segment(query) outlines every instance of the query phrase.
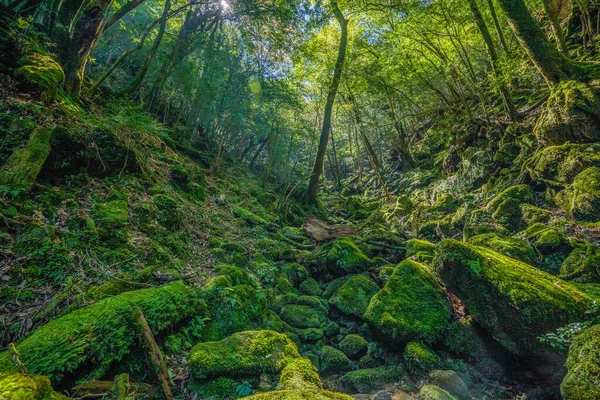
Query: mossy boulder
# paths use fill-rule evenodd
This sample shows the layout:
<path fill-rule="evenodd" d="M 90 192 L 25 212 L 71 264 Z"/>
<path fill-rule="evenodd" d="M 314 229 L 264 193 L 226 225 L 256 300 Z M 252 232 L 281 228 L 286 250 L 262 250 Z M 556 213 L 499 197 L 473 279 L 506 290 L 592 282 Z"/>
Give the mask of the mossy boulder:
<path fill-rule="evenodd" d="M 527 166 L 527 170 L 533 181 L 547 183 L 553 186 L 563 187 L 572 183 L 575 177 L 586 169 L 593 166 L 600 166 L 600 144 L 572 144 L 568 143 L 560 146 L 550 146 L 536 152 L 534 156 Z"/>
<path fill-rule="evenodd" d="M 534 265 L 539 261 L 538 256 L 535 249 L 525 240 L 497 234 L 494 233 L 472 236 L 468 241 L 468 243 L 478 246 L 483 246 L 510 257 L 520 260 L 529 264 Z"/>
<path fill-rule="evenodd" d="M 314 328 L 318 328 L 327 320 L 325 313 L 323 313 L 321 309 L 316 309 L 307 305 L 289 304 L 284 306 L 279 314 L 282 320 L 294 327 L 299 329 Z"/>
<path fill-rule="evenodd" d="M 509 232 L 517 232 L 526 226 L 523 217 L 521 205 L 516 199 L 508 198 L 499 204 L 492 215 L 493 220 L 504 227 Z"/>
<path fill-rule="evenodd" d="M 299 389 L 295 390 L 282 390 L 271 392 L 261 393 L 244 398 L 244 400 L 353 400 L 352 397 L 345 394 L 333 392 L 326 390 L 306 390 Z"/>
<path fill-rule="evenodd" d="M 571 214 L 574 218 L 584 221 L 598 221 L 600 218 L 600 167 L 590 167 L 579 174 L 574 180 L 573 185 L 557 195 L 557 202 L 565 210 Z"/>
<path fill-rule="evenodd" d="M 523 219 L 528 226 L 532 225 L 536 223 L 548 223 L 552 218 L 552 214 L 550 211 L 528 204 L 522 204 L 521 207 Z"/>
<path fill-rule="evenodd" d="M 382 388 L 403 378 L 405 374 L 403 369 L 397 366 L 382 366 L 382 367 L 362 369 L 354 371 L 350 371 L 340 378 L 340 384 L 344 391 L 352 393 L 369 393 Z"/>
<path fill-rule="evenodd" d="M 406 242 L 406 257 L 422 263 L 429 264 L 433 260 L 435 252 L 435 244 L 424 240 L 413 239 Z"/>
<path fill-rule="evenodd" d="M 325 260 L 330 271 L 336 274 L 349 274 L 360 273 L 368 270 L 373 265 L 373 261 L 348 237 L 337 238 L 332 244 L 325 257 Z"/>
<path fill-rule="evenodd" d="M 459 400 L 446 391 L 439 387 L 434 385 L 424 385 L 420 390 L 419 394 L 421 400 Z"/>
<path fill-rule="evenodd" d="M 564 400 L 591 400 L 600 398 L 600 325 L 596 325 L 588 328 L 577 335 L 570 347 L 569 354 L 567 361 L 568 372 L 561 385 L 561 393 Z"/>
<path fill-rule="evenodd" d="M 321 371 L 326 374 L 335 373 L 346 372 L 352 370 L 355 366 L 353 362 L 341 351 L 333 347 L 329 346 L 324 346 L 321 352 L 320 363 Z"/>
<path fill-rule="evenodd" d="M 408 343 L 405 348 L 403 355 L 403 358 L 407 369 L 415 378 L 419 378 L 425 375 L 431 371 L 437 368 L 441 361 L 438 355 L 435 353 L 428 347 L 422 343 L 413 341 Z"/>
<path fill-rule="evenodd" d="M 587 142 L 600 142 L 600 101 L 600 90 L 596 85 L 573 80 L 566 80 L 561 82 L 551 90 L 551 94 L 533 131 L 539 141 L 547 145 L 555 145 L 570 142 L 578 143 Z"/>
<path fill-rule="evenodd" d="M 375 332 L 386 339 L 400 343 L 406 343 L 412 340 L 419 340 L 432 343 L 441 339 L 447 326 L 450 313 L 450 307 L 447 299 L 437 280 L 426 266 L 407 259 L 398 266 L 382 290 L 373 297 L 363 317 Z"/>
<path fill-rule="evenodd" d="M 564 261 L 561 266 L 560 273 L 560 278 L 569 281 L 581 283 L 600 283 L 600 249 L 595 245 L 587 243 L 575 248 Z"/>
<path fill-rule="evenodd" d="M 64 72 L 60 64 L 51 57 L 47 55 L 39 54 L 31 54 L 23 57 L 19 60 L 20 67 L 15 70 L 15 74 L 22 76 L 30 83 L 38 86 L 41 90 L 41 100 L 46 104 L 53 104 L 56 100 L 59 86 L 64 82 L 65 78 Z"/>
<path fill-rule="evenodd" d="M 138 308 L 143 312 L 153 333 L 157 334 L 189 317 L 206 315 L 206 306 L 198 297 L 197 293 L 179 281 L 160 288 L 139 290 L 125 293 L 104 300 L 56 319 L 36 330 L 16 346 L 22 361 L 32 373 L 48 376 L 54 384 L 59 384 L 67 376 L 87 377 L 92 380 L 100 378 L 113 364 L 129 354 L 134 346 L 140 343 L 140 332 L 136 312 Z M 0 356 L 0 371 L 6 371 L 13 367 L 10 354 L 4 351 Z"/>
<path fill-rule="evenodd" d="M 303 281 L 299 286 L 300 291 L 304 294 L 311 296 L 318 296 L 323 292 L 318 282 L 314 279 L 310 277 L 309 277 Z"/>
<path fill-rule="evenodd" d="M 0 399 L 13 399 L 18 400 L 22 399 L 41 400 L 67 400 L 66 396 L 56 392 L 52 389 L 50 381 L 47 377 L 21 374 L 16 372 L 0 372 Z"/>
<path fill-rule="evenodd" d="M 436 272 L 451 292 L 457 295 L 466 305 L 474 319 L 508 350 L 539 369 L 540 365 L 547 366 L 551 369 L 561 364 L 561 360 L 564 355 L 541 344 L 537 338 L 541 335 L 573 322 L 581 321 L 592 300 L 571 285 L 564 283 L 557 286 L 555 277 L 532 266 L 487 249 L 452 240 L 446 240 L 438 245 L 435 267 Z"/>
<path fill-rule="evenodd" d="M 358 335 L 354 334 L 348 334 L 339 344 L 339 349 L 351 359 L 357 359 L 367 354 L 368 348 L 368 342 L 362 337 Z"/>
<path fill-rule="evenodd" d="M 429 377 L 434 385 L 435 385 L 446 391 L 460 400 L 471 400 L 472 397 L 468 387 L 461 377 L 454 371 L 450 370 L 434 370 L 429 373 Z"/>
<path fill-rule="evenodd" d="M 518 204 L 533 204 L 535 201 L 535 195 L 529 185 L 521 184 L 519 185 L 512 186 L 504 190 L 495 196 L 488 204 L 487 209 L 493 212 L 496 212 L 499 206 L 507 200 L 509 199 L 513 200 Z"/>
<path fill-rule="evenodd" d="M 340 287 L 338 288 L 329 300 L 329 303 L 345 314 L 359 318 L 364 314 L 372 298 L 380 289 L 373 281 L 362 275 L 353 275 Z"/>
<path fill-rule="evenodd" d="M 562 264 L 572 250 L 570 242 L 564 234 L 555 228 L 550 228 L 542 224 L 536 223 L 518 235 L 519 237 L 524 238 L 532 243 L 537 253 L 541 255 L 541 261 L 536 265 L 545 271 L 555 275 L 558 274 Z"/>
<path fill-rule="evenodd" d="M 332 281 L 326 286 L 324 291 L 321 296 L 325 299 L 329 300 L 337 290 L 338 289 L 351 277 L 349 276 L 343 276 Z"/>

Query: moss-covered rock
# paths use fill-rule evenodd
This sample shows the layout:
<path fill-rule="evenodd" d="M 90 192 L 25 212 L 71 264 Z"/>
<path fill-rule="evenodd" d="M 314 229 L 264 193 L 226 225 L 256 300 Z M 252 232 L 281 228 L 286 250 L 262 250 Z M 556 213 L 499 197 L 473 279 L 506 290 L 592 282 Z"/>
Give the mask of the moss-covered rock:
<path fill-rule="evenodd" d="M 349 276 L 343 276 L 332 281 L 326 286 L 322 296 L 324 299 L 329 300 L 337 290 L 338 289 L 351 277 Z"/>
<path fill-rule="evenodd" d="M 342 352 L 352 359 L 357 359 L 367 354 L 368 348 L 368 342 L 362 337 L 358 335 L 354 334 L 350 334 L 345 336 L 343 340 L 339 343 L 339 347 Z"/>
<path fill-rule="evenodd" d="M 260 393 L 243 399 L 247 400 L 353 400 L 353 398 L 345 394 L 332 392 L 325 390 L 306 390 L 298 389 L 296 390 L 281 390 L 272 392 Z"/>
<path fill-rule="evenodd" d="M 299 286 L 300 291 L 305 294 L 311 296 L 317 296 L 321 295 L 322 291 L 322 290 L 318 282 L 314 279 L 309 277 L 310 278 L 305 279 Z"/>
<path fill-rule="evenodd" d="M 548 223 L 552 218 L 552 213 L 548 211 L 538 207 L 528 204 L 522 204 L 521 207 L 523 219 L 528 226 L 532 225 L 536 223 Z"/>
<path fill-rule="evenodd" d="M 539 261 L 536 251 L 527 241 L 507 236 L 491 233 L 471 237 L 468 241 L 468 243 L 478 246 L 482 246 L 487 247 L 497 252 L 516 259 L 520 260 L 529 264 L 534 265 Z"/>
<path fill-rule="evenodd" d="M 446 391 L 437 386 L 433 385 L 424 385 L 420 390 L 419 395 L 422 400 L 459 400 Z"/>
<path fill-rule="evenodd" d="M 413 239 L 406 242 L 406 257 L 413 259 L 418 262 L 429 264 L 433 259 L 435 252 L 435 244 L 424 240 Z"/>
<path fill-rule="evenodd" d="M 600 249 L 596 246 L 588 243 L 575 248 L 564 261 L 561 266 L 560 273 L 560 278 L 569 281 L 581 283 L 600 283 Z"/>
<path fill-rule="evenodd" d="M 439 284 L 428 268 L 422 264 L 407 260 L 397 266 L 396 270 L 383 289 L 373 297 L 363 317 L 376 332 L 387 340 L 391 340 L 401 343 L 406 343 L 412 340 L 419 340 L 431 343 L 441 339 L 447 326 L 450 313 L 450 307 L 443 291 Z"/>
<path fill-rule="evenodd" d="M 493 198 L 488 204 L 487 209 L 493 212 L 496 212 L 499 206 L 507 200 L 510 199 L 514 200 L 518 204 L 533 204 L 535 201 L 535 195 L 531 188 L 528 185 L 523 184 L 519 185 L 512 186 L 504 190 Z"/>
<path fill-rule="evenodd" d="M 362 275 L 353 275 L 340 287 L 338 288 L 329 300 L 329 303 L 345 314 L 361 318 L 369 305 L 370 300 L 380 289 L 376 284 L 366 277 Z"/>
<path fill-rule="evenodd" d="M 52 389 L 50 381 L 47 377 L 21 374 L 16 372 L 0 372 L 0 399 L 13 400 L 27 399 L 36 400 L 67 400 L 66 396 L 56 392 Z"/>
<path fill-rule="evenodd" d="M 446 391 L 460 400 L 471 400 L 472 397 L 468 387 L 460 376 L 455 371 L 447 370 L 435 370 L 430 372 L 429 377 L 434 385 L 435 385 Z"/>
<path fill-rule="evenodd" d="M 552 89 L 550 97 L 534 129 L 534 133 L 543 144 L 554 145 L 570 142 L 578 143 L 587 142 L 600 142 L 600 129 L 598 125 L 600 118 L 600 105 L 598 101 L 600 97 L 600 90 L 594 85 L 573 80 L 565 80 Z"/>
<path fill-rule="evenodd" d="M 296 328 L 304 329 L 309 328 L 319 328 L 326 320 L 326 316 L 320 309 L 316 309 L 310 306 L 294 304 L 289 304 L 284 306 L 279 314 L 282 319 L 287 323 Z"/>
<path fill-rule="evenodd" d="M 518 236 L 526 239 L 533 243 L 536 252 L 540 254 L 542 259 L 537 265 L 543 270 L 552 274 L 558 274 L 562 263 L 572 251 L 572 247 L 569 240 L 563 233 L 556 229 L 548 227 L 542 224 L 536 223 L 518 235 Z"/>
<path fill-rule="evenodd" d="M 321 371 L 328 374 L 333 373 L 346 372 L 351 370 L 355 367 L 353 362 L 341 351 L 330 346 L 324 346 L 321 352 L 320 362 Z"/>
<path fill-rule="evenodd" d="M 600 325 L 595 325 L 578 334 L 570 347 L 569 354 L 567 361 L 568 372 L 561 385 L 561 393 L 564 400 L 590 400 L 600 398 Z"/>
<path fill-rule="evenodd" d="M 56 100 L 58 89 L 65 79 L 65 75 L 61 66 L 51 57 L 47 55 L 37 54 L 31 54 L 21 58 L 19 62 L 20 67 L 14 71 L 18 75 L 22 76 L 30 83 L 36 85 L 41 88 L 41 100 L 46 104 L 54 103 Z"/>
<path fill-rule="evenodd" d="M 558 194 L 557 199 L 557 203 L 574 217 L 579 220 L 588 221 L 598 221 L 600 212 L 600 167 L 591 167 L 578 174 L 571 187 Z"/>
<path fill-rule="evenodd" d="M 400 380 L 404 375 L 403 369 L 397 366 L 392 366 L 390 367 L 382 367 L 362 369 L 354 371 L 350 371 L 340 378 L 340 383 L 344 391 L 352 393 L 369 393 L 375 390 L 381 389 L 385 386 Z"/>
<path fill-rule="evenodd" d="M 80 377 L 87 376 L 91 379 L 99 379 L 113 363 L 120 360 L 131 351 L 132 347 L 139 343 L 139 330 L 136 312 L 138 308 L 143 312 L 153 333 L 157 334 L 186 318 L 196 315 L 201 316 L 206 314 L 206 306 L 198 298 L 197 293 L 180 282 L 176 282 L 165 287 L 128 292 L 99 302 L 56 319 L 38 329 L 16 346 L 22 360 L 30 372 L 47 376 L 57 385 L 63 378 L 73 375 Z M 5 371 L 12 368 L 11 356 L 6 351 L 0 354 L 0 370 Z"/>
<path fill-rule="evenodd" d="M 21 148 L 16 148 L 8 159 L 0 172 L 0 184 L 3 185 L 20 188 L 29 191 L 42 168 L 51 151 L 51 144 L 54 133 L 54 128 L 50 127 L 40 127 L 32 132 L 26 145 Z"/>
<path fill-rule="evenodd" d="M 440 362 L 440 358 L 428 347 L 422 343 L 413 341 L 408 343 L 405 348 L 403 355 L 403 357 L 407 370 L 416 378 L 418 378 L 425 375 L 431 371 L 437 368 Z"/>
<path fill-rule="evenodd" d="M 499 204 L 492 215 L 493 220 L 504 227 L 509 232 L 516 232 L 525 227 L 520 203 L 516 200 L 512 198 L 508 198 Z"/>
<path fill-rule="evenodd" d="M 527 166 L 527 170 L 534 181 L 548 183 L 554 186 L 563 187 L 572 183 L 576 176 L 586 169 L 593 166 L 600 166 L 600 145 L 596 144 L 572 144 L 568 143 L 560 146 L 552 146 L 544 148 L 536 153 Z"/>
<path fill-rule="evenodd" d="M 335 240 L 332 244 L 325 258 L 327 265 L 331 272 L 338 273 L 351 274 L 364 272 L 370 268 L 373 264 L 372 260 L 348 237 L 343 237 Z"/>
<path fill-rule="evenodd" d="M 556 278 L 536 268 L 487 249 L 470 245 L 452 240 L 446 240 L 439 245 L 434 269 L 451 291 L 463 301 L 476 321 L 493 335 L 495 339 L 511 352 L 539 368 L 544 363 L 548 366 L 560 364 L 561 354 L 539 343 L 538 337 L 557 328 L 583 319 L 585 312 L 591 303 L 591 299 L 569 284 L 555 285 Z"/>

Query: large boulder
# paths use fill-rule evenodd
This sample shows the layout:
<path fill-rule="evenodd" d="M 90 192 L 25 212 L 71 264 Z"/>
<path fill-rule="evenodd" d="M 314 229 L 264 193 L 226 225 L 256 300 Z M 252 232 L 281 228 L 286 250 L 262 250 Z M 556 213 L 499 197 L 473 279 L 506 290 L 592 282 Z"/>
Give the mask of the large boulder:
<path fill-rule="evenodd" d="M 580 283 L 600 283 L 600 248 L 590 243 L 586 243 L 575 248 L 564 261 L 561 266 L 560 273 L 560 278 L 569 281 Z"/>
<path fill-rule="evenodd" d="M 533 181 L 547 183 L 554 186 L 564 186 L 572 183 L 575 177 L 580 173 L 586 169 L 593 166 L 600 166 L 600 144 L 574 144 L 569 143 L 559 146 L 550 146 L 538 151 L 526 167 Z"/>
<path fill-rule="evenodd" d="M 478 247 L 452 240 L 446 240 L 439 244 L 435 264 L 436 272 L 451 292 L 455 293 L 464 303 L 475 320 L 509 351 L 531 364 L 541 371 L 559 373 L 564 357 L 563 353 L 539 342 L 538 337 L 570 323 L 581 321 L 593 300 L 568 283 L 557 284 L 555 277 L 532 266 L 482 247 Z"/>
<path fill-rule="evenodd" d="M 398 265 L 382 290 L 373 297 L 363 317 L 374 331 L 388 341 L 394 341 L 400 343 L 407 343 L 412 340 L 417 340 L 432 343 L 441 339 L 447 327 L 450 314 L 450 307 L 444 292 L 436 279 L 426 265 L 407 260 Z"/>
<path fill-rule="evenodd" d="M 574 180 L 572 185 L 565 190 L 559 193 L 556 200 L 561 207 L 575 218 L 579 220 L 594 222 L 600 220 L 600 167 L 590 167 L 579 174 Z"/>
<path fill-rule="evenodd" d="M 142 310 L 153 333 L 157 334 L 189 317 L 206 315 L 206 306 L 198 297 L 196 292 L 180 281 L 160 288 L 137 290 L 106 299 L 56 319 L 36 330 L 16 346 L 22 361 L 31 373 L 48 376 L 56 386 L 67 376 L 79 374 L 85 366 L 86 377 L 92 380 L 101 378 L 112 365 L 125 357 L 140 340 L 139 320 L 136 313 L 137 309 Z M 0 356 L 0 371 L 6 371 L 14 368 L 9 352 L 2 352 Z"/>
<path fill-rule="evenodd" d="M 591 400 L 600 398 L 600 325 L 596 325 L 585 330 L 578 335 L 570 346 L 569 355 L 567 361 L 568 372 L 561 385 L 561 393 L 564 400 Z"/>
<path fill-rule="evenodd" d="M 579 143 L 586 142 L 600 142 L 600 90 L 596 81 L 590 84 L 572 80 L 567 80 L 560 83 L 552 89 L 550 97 L 534 129 L 535 134 L 540 142 L 547 145 L 554 145 L 569 142 Z"/>
<path fill-rule="evenodd" d="M 532 265 L 536 264 L 539 260 L 535 248 L 525 240 L 492 233 L 474 236 L 468 239 L 468 243 L 478 246 L 484 246 L 505 255 L 522 261 Z"/>

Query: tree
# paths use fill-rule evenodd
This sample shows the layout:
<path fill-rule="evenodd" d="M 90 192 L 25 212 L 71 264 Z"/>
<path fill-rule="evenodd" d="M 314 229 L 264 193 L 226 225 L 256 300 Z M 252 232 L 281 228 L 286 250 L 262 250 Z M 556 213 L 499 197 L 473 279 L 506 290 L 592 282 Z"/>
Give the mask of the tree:
<path fill-rule="evenodd" d="M 330 2 L 332 10 L 341 30 L 341 34 L 338 54 L 333 77 L 330 84 L 324 112 L 323 122 L 317 154 L 315 160 L 313 169 L 308 188 L 307 199 L 309 203 L 315 203 L 317 199 L 319 183 L 324 166 L 325 157 L 331 129 L 332 112 L 339 86 L 344 66 L 348 42 L 348 25 L 349 21 L 344 16 L 338 5 L 337 1 L 334 0 Z"/>

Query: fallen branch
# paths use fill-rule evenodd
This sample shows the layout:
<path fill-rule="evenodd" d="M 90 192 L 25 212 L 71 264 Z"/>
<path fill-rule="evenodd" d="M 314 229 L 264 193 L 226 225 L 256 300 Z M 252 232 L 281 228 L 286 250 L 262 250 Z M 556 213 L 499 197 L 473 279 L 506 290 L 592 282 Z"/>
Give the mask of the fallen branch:
<path fill-rule="evenodd" d="M 154 336 L 142 311 L 138 307 L 137 314 L 142 330 L 142 332 L 147 342 L 150 352 L 150 357 L 152 362 L 156 369 L 157 376 L 160 382 L 166 399 L 169 400 L 173 400 L 173 396 L 171 390 L 171 384 L 172 384 L 163 355 L 155 340 Z"/>

